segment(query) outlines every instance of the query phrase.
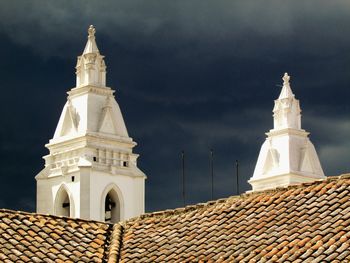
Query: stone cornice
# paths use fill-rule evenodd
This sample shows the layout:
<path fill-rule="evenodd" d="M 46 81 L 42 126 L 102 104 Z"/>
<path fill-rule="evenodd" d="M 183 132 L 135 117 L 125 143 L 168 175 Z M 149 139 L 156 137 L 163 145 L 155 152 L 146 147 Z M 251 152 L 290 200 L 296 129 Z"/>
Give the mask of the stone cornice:
<path fill-rule="evenodd" d="M 133 138 L 128 137 L 124 137 L 112 135 L 102 135 L 99 133 L 89 133 L 85 134 L 80 134 L 74 137 L 69 138 L 63 137 L 56 139 L 51 139 L 48 144 L 44 146 L 50 150 L 63 146 L 72 147 L 73 144 L 79 145 L 82 143 L 86 146 L 87 146 L 95 141 L 99 143 L 100 144 L 107 144 L 113 146 L 121 145 L 126 147 L 131 148 L 135 147 L 138 144 L 131 139 Z"/>
<path fill-rule="evenodd" d="M 291 135 L 295 135 L 305 137 L 306 137 L 311 133 L 304 131 L 306 130 L 300 129 L 287 128 L 285 129 L 277 130 L 271 129 L 269 132 L 265 133 L 268 137 L 276 136 Z"/>
<path fill-rule="evenodd" d="M 73 88 L 69 91 L 67 93 L 69 96 L 69 98 L 74 98 L 72 97 L 80 96 L 84 94 L 92 93 L 100 95 L 107 95 L 105 96 L 114 95 L 112 94 L 116 91 L 114 90 L 113 90 L 109 87 L 101 87 L 90 85 L 85 85 L 87 86 L 82 86 Z"/>

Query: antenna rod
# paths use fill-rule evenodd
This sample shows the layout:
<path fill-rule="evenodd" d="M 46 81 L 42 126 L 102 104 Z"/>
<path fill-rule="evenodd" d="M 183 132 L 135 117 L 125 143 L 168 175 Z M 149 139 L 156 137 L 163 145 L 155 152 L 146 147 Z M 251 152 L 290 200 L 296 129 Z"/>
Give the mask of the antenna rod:
<path fill-rule="evenodd" d="M 210 149 L 210 161 L 211 177 L 211 200 L 215 199 L 214 198 L 214 170 L 213 155 L 213 149 Z"/>
<path fill-rule="evenodd" d="M 182 165 L 182 192 L 183 206 L 187 205 L 186 204 L 185 193 L 185 153 L 183 149 L 181 153 Z"/>
<path fill-rule="evenodd" d="M 236 177 L 237 191 L 237 195 L 239 195 L 239 164 L 238 160 L 235 161 L 236 171 Z"/>

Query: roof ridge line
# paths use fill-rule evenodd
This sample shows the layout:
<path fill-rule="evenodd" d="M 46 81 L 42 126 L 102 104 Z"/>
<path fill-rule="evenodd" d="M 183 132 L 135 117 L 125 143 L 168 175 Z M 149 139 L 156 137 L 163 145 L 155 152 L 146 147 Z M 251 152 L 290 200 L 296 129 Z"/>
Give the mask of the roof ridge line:
<path fill-rule="evenodd" d="M 124 226 L 125 222 L 122 221 L 117 223 L 113 225 L 113 230 L 111 234 L 110 243 L 108 254 L 107 262 L 110 263 L 115 263 L 119 262 L 121 249 L 122 247 L 123 241 L 122 243 L 124 232 Z"/>
<path fill-rule="evenodd" d="M 327 176 L 323 179 L 315 179 L 315 181 L 289 185 L 285 187 L 278 187 L 274 189 L 269 189 L 260 191 L 248 192 L 243 193 L 239 195 L 235 195 L 224 198 L 219 199 L 187 206 L 173 209 L 169 209 L 152 212 L 143 214 L 139 216 L 123 221 L 122 222 L 128 223 L 133 222 L 139 219 L 143 219 L 147 218 L 158 217 L 170 216 L 177 215 L 192 211 L 197 209 L 206 207 L 227 201 L 235 199 L 237 200 L 251 197 L 254 195 L 267 194 L 271 194 L 282 191 L 288 191 L 300 187 L 307 187 L 313 185 L 320 184 L 325 182 L 329 182 L 341 179 L 350 179 L 350 173 L 347 173 L 336 176 Z"/>
<path fill-rule="evenodd" d="M 250 192 L 246 192 L 239 195 L 235 195 L 215 200 L 211 200 L 207 202 L 194 204 L 179 208 L 162 210 L 143 214 L 139 216 L 125 220 L 119 222 L 114 224 L 109 223 L 95 220 L 90 220 L 78 218 L 73 218 L 64 216 L 60 216 L 48 214 L 39 213 L 14 210 L 4 208 L 0 208 L 0 212 L 3 212 L 15 214 L 20 214 L 30 216 L 42 216 L 52 218 L 66 219 L 75 221 L 104 224 L 113 226 L 118 225 L 124 228 L 124 224 L 140 219 L 155 217 L 168 216 L 176 215 L 202 208 L 234 199 L 248 198 L 254 195 L 273 193 L 281 191 L 287 191 L 301 186 L 306 187 L 313 185 L 320 184 L 324 182 L 329 182 L 341 179 L 350 179 L 350 173 L 346 173 L 336 176 L 328 176 L 324 179 L 319 179 L 312 182 L 308 182 L 300 184 L 296 184 L 290 185 L 286 187 L 278 187 L 274 189 L 269 189 L 261 191 Z"/>
<path fill-rule="evenodd" d="M 243 196 L 239 195 L 241 196 L 230 196 L 225 198 L 221 198 L 216 200 L 211 200 L 206 202 L 189 205 L 182 207 L 171 209 L 162 210 L 148 213 L 145 213 L 139 216 L 135 217 L 134 217 L 123 222 L 127 223 L 137 221 L 135 220 L 155 217 L 170 216 L 176 215 L 196 210 L 196 209 L 211 206 L 219 203 L 223 203 L 229 199 L 238 199 Z"/>

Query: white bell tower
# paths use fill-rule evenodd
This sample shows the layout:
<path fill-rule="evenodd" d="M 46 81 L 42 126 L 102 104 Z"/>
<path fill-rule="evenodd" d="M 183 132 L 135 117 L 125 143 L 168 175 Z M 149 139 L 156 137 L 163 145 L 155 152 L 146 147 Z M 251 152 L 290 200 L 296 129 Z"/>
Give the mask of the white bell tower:
<path fill-rule="evenodd" d="M 310 182 L 320 179 L 324 179 L 325 177 L 315 149 L 308 136 L 310 134 L 301 128 L 301 111 L 299 103 L 292 91 L 289 82 L 290 78 L 286 72 L 283 78 L 283 86 L 279 98 L 275 101 L 275 105 L 273 111 L 274 127 L 270 132 L 266 133 L 267 137 L 261 148 L 253 176 L 249 181 L 255 191 L 287 186 L 291 184 Z"/>
<path fill-rule="evenodd" d="M 106 66 L 104 60 L 97 47 L 95 40 L 95 28 L 91 25 L 88 30 L 88 40 L 83 54 L 77 58 L 76 73 L 76 87 L 70 90 L 53 138 L 45 146 L 49 149 L 49 154 L 43 157 L 45 161 L 45 168 L 35 177 L 37 181 L 37 212 L 103 221 L 115 222 L 137 216 L 144 213 L 144 185 L 146 176 L 137 166 L 138 155 L 133 153 L 133 148 L 137 145 L 129 136 L 119 107 L 113 95 L 114 90 L 106 86 Z"/>

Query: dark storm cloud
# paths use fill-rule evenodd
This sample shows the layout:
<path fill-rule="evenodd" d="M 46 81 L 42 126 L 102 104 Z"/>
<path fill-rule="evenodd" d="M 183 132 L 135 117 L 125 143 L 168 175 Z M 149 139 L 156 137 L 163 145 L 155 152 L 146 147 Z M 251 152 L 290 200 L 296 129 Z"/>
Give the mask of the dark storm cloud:
<path fill-rule="evenodd" d="M 81 34 L 81 30 L 88 22 L 96 23 L 98 30 L 115 41 L 131 47 L 138 48 L 146 43 L 149 48 L 171 49 L 181 52 L 180 48 L 186 48 L 190 44 L 198 45 L 200 51 L 209 55 L 216 56 L 217 52 L 225 54 L 227 50 L 210 50 L 208 46 L 229 48 L 240 56 L 256 57 L 262 51 L 269 52 L 274 41 L 284 42 L 284 46 L 319 54 L 318 51 L 323 48 L 323 55 L 327 55 L 333 46 L 346 48 L 350 38 L 342 33 L 350 19 L 348 15 L 350 7 L 348 1 L 310 1 L 299 3 L 292 1 L 205 1 L 199 0 L 193 1 L 111 1 L 41 1 L 10 1 L 1 3 L 2 30 L 21 44 L 30 45 L 41 54 L 50 56 L 52 51 L 67 52 L 66 46 L 77 40 Z M 43 51 L 40 41 L 48 44 Z M 259 40 L 260 49 L 255 48 Z M 190 47 L 192 53 L 198 51 Z M 301 29 L 305 36 L 300 36 Z M 327 44 L 330 49 L 324 49 Z M 186 53 L 182 54 L 187 57 Z"/>
<path fill-rule="evenodd" d="M 86 39 L 86 30 L 89 23 L 97 27 L 97 42 L 102 54 L 106 55 L 109 85 L 117 90 L 116 97 L 121 106 L 130 135 L 139 143 L 135 151 L 141 154 L 139 164 L 148 176 L 146 191 L 147 208 L 152 211 L 181 205 L 180 190 L 180 152 L 185 149 L 188 196 L 188 202 L 200 202 L 210 198 L 209 169 L 209 149 L 213 147 L 215 155 L 215 198 L 235 194 L 234 161 L 239 158 L 241 191 L 249 189 L 247 181 L 252 174 L 260 147 L 265 138 L 264 132 L 272 128 L 272 116 L 273 100 L 277 98 L 280 88 L 282 74 L 287 70 L 292 76 L 292 88 L 303 108 L 303 127 L 310 132 L 327 176 L 347 172 L 350 153 L 350 129 L 348 100 L 350 93 L 350 5 L 348 1 L 209 1 L 205 0 L 175 1 L 23 1 L 0 2 L 0 53 L 3 62 L 0 69 L 2 97 L 6 99 L 0 105 L 3 118 L 0 130 L 1 185 L 0 204 L 10 208 L 33 210 L 35 191 L 34 175 L 44 166 L 40 157 L 47 153 L 44 146 L 52 136 L 66 97 L 65 92 L 75 85 L 74 69 L 76 57 L 82 52 Z"/>

